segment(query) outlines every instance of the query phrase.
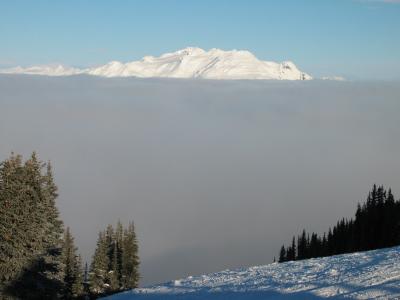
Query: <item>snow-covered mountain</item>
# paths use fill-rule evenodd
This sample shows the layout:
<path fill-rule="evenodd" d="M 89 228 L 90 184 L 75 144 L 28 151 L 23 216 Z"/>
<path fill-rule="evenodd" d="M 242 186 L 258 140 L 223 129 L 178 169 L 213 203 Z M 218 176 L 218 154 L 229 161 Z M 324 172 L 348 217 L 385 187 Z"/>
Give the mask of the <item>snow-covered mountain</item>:
<path fill-rule="evenodd" d="M 32 74 L 54 76 L 64 76 L 80 74 L 87 74 L 106 77 L 140 77 L 144 78 L 157 77 L 182 78 L 228 79 L 264 79 L 287 80 L 311 80 L 311 76 L 299 70 L 294 63 L 288 61 L 280 63 L 267 61 L 261 61 L 248 51 L 241 51 L 235 50 L 229 51 L 225 51 L 215 48 L 208 51 L 194 47 L 190 47 L 171 53 L 167 53 L 158 57 L 148 56 L 143 57 L 140 61 L 134 61 L 126 63 L 115 61 L 110 62 L 105 65 L 97 67 L 84 69 L 79 69 L 67 67 L 61 65 L 39 66 L 25 68 L 19 67 L 1 70 L 0 73 L 25 74 Z"/>
<path fill-rule="evenodd" d="M 114 300 L 156 300 L 167 299 L 171 300 L 184 299 L 190 300 L 199 299 L 213 300 L 218 299 L 322 299 L 329 297 L 340 299 L 346 298 L 353 299 L 400 299 L 400 247 L 392 248 L 314 259 L 253 267 L 231 271 L 227 270 L 217 273 L 186 278 L 147 288 L 142 288 L 117 294 L 103 299 Z"/>
<path fill-rule="evenodd" d="M 68 67 L 59 64 L 57 65 L 34 66 L 25 68 L 18 66 L 18 67 L 0 70 L 0 73 L 13 74 L 28 74 L 36 75 L 59 76 L 66 76 L 79 74 L 84 72 L 83 71 L 76 68 Z"/>

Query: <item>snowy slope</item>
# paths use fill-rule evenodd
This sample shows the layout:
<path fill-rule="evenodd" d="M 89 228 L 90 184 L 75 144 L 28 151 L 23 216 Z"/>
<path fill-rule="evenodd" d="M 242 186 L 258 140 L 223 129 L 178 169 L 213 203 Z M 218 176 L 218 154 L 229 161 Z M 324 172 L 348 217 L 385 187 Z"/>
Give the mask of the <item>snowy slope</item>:
<path fill-rule="evenodd" d="M 207 299 L 211 300 L 218 299 L 321 299 L 327 297 L 361 299 L 400 299 L 400 247 L 322 258 L 252 267 L 247 269 L 228 270 L 217 273 L 177 280 L 160 285 L 121 293 L 105 298 L 109 300 L 148 299 L 158 300 L 163 299 Z"/>
<path fill-rule="evenodd" d="M 36 75 L 59 76 L 66 76 L 78 74 L 83 73 L 80 69 L 78 69 L 61 65 L 47 65 L 43 66 L 35 66 L 24 68 L 19 66 L 17 67 L 1 70 L 0 69 L 0 73 L 11 74 L 27 74 Z"/>
<path fill-rule="evenodd" d="M 301 71 L 290 61 L 279 63 L 259 60 L 251 53 L 247 51 L 225 51 L 215 48 L 208 51 L 199 48 L 189 47 L 172 53 L 167 53 L 158 57 L 146 56 L 139 61 L 124 63 L 113 61 L 99 67 L 83 69 L 78 69 L 61 66 L 41 66 L 25 68 L 19 67 L 2 70 L 0 70 L 1 73 L 24 74 L 32 74 L 54 76 L 64 76 L 80 74 L 87 74 L 106 77 L 130 77 L 130 76 L 147 78 L 152 77 L 187 78 L 224 79 L 264 79 L 287 80 L 308 80 L 313 78 Z"/>

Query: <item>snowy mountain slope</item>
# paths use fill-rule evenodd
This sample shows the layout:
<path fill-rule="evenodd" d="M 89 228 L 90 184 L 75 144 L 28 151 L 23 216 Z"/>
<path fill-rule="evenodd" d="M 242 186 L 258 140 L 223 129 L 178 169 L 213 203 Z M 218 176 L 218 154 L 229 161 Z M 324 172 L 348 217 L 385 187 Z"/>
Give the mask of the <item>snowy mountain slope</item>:
<path fill-rule="evenodd" d="M 19 66 L 17 67 L 1 70 L 0 69 L 0 73 L 9 74 L 25 74 L 36 75 L 59 76 L 68 76 L 83 73 L 81 70 L 75 68 L 63 66 L 64 65 L 48 65 L 44 66 L 35 66 L 24 68 Z"/>
<path fill-rule="evenodd" d="M 207 299 L 211 300 L 218 299 L 320 299 L 330 297 L 338 299 L 348 298 L 353 299 L 400 299 L 400 247 L 391 248 L 322 258 L 252 267 L 232 271 L 228 270 L 217 273 L 177 280 L 160 285 L 125 292 L 104 298 L 110 300 L 147 299 L 152 300 L 169 299 L 173 300 L 180 299 Z"/>
<path fill-rule="evenodd" d="M 222 79 L 264 79 L 287 80 L 308 80 L 313 78 L 311 76 L 301 71 L 290 61 L 279 63 L 259 60 L 251 53 L 247 51 L 225 51 L 215 48 L 208 51 L 199 48 L 190 47 L 171 53 L 167 53 L 158 57 L 146 56 L 139 61 L 124 63 L 113 61 L 99 67 L 83 69 L 78 69 L 60 66 L 41 66 L 25 68 L 19 67 L 4 70 L 0 70 L 0 73 L 32 74 L 54 76 L 64 76 L 80 74 L 87 74 L 106 77 L 127 77 L 131 76 L 147 78 L 152 77 L 189 78 Z"/>

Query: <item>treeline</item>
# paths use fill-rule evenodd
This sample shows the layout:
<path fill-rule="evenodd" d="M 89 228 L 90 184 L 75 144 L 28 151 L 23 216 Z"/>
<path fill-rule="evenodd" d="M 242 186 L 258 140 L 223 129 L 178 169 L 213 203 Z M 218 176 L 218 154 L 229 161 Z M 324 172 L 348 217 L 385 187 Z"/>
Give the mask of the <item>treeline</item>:
<path fill-rule="evenodd" d="M 41 163 L 34 152 L 24 163 L 21 156 L 12 154 L 9 158 L 0 163 L 0 299 L 74 299 L 95 298 L 100 295 L 108 294 L 131 288 L 137 287 L 139 276 L 138 269 L 139 265 L 138 248 L 133 222 L 125 230 L 120 222 L 114 232 L 111 225 L 105 232 L 100 233 L 96 251 L 90 269 L 82 267 L 82 261 L 74 244 L 74 239 L 68 226 L 65 230 L 56 206 L 57 190 L 53 177 L 51 163 Z"/>
<path fill-rule="evenodd" d="M 316 233 L 311 233 L 311 235 L 304 230 L 297 238 L 293 237 L 291 245 L 286 247 L 282 245 L 279 255 L 279 262 L 289 261 L 328 256 L 346 253 L 376 249 L 395 246 L 400 244 L 400 200 L 396 201 L 390 189 L 388 191 L 382 186 L 377 187 L 375 184 L 369 193 L 366 201 L 363 205 L 358 204 L 355 217 L 349 220 L 345 219 L 338 221 L 336 225 L 326 233 L 321 236 Z"/>

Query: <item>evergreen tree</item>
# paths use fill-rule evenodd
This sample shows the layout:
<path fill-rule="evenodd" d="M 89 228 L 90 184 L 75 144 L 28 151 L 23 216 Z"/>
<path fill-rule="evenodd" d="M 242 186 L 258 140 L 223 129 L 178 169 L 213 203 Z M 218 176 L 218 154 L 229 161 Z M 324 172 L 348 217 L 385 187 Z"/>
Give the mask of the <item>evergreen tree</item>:
<path fill-rule="evenodd" d="M 114 234 L 114 230 L 111 224 L 109 224 L 106 229 L 105 234 L 105 242 L 107 245 L 107 253 L 109 264 L 109 268 L 107 269 L 111 269 L 112 259 L 114 247 L 114 240 L 115 236 Z"/>
<path fill-rule="evenodd" d="M 23 178 L 24 169 L 23 169 L 21 156 L 12 154 L 10 158 L 2 162 L 0 166 L 0 259 L 0 277 L 1 289 L 4 289 L 6 285 L 20 274 L 33 255 L 28 250 L 27 245 L 31 238 L 31 233 L 28 226 L 29 214 L 29 210 L 26 203 L 29 196 Z"/>
<path fill-rule="evenodd" d="M 56 192 L 56 187 L 52 180 L 51 173 L 51 165 L 47 166 L 48 173 L 43 174 L 42 170 L 46 165 L 38 160 L 34 152 L 26 162 L 22 164 L 22 158 L 13 154 L 0 165 L 0 254 L 0 287 L 4 292 L 20 298 L 26 298 L 26 294 L 32 299 L 53 299 L 59 297 L 63 286 L 62 278 L 61 245 L 62 222 L 58 219 L 58 212 L 55 206 L 56 193 L 51 191 L 50 186 Z"/>
<path fill-rule="evenodd" d="M 89 285 L 91 294 L 110 294 L 121 290 L 134 288 L 138 286 L 139 276 L 139 267 L 138 248 L 136 236 L 133 223 L 129 224 L 128 228 L 124 230 L 122 225 L 119 221 L 115 232 L 111 225 L 108 225 L 106 231 L 100 232 L 96 250 L 94 255 L 89 276 Z"/>
<path fill-rule="evenodd" d="M 62 256 L 63 254 L 64 274 L 64 280 L 65 288 L 63 298 L 66 299 L 72 299 L 79 296 L 83 295 L 83 282 L 81 264 L 81 260 L 77 253 L 77 249 L 74 244 L 74 240 L 70 232 L 69 226 L 67 228 L 64 237 L 63 247 Z"/>
<path fill-rule="evenodd" d="M 84 295 L 85 291 L 84 290 L 84 283 L 82 265 L 82 260 L 80 255 L 79 254 L 76 258 L 76 262 L 74 271 L 75 275 L 75 280 L 72 286 L 72 294 L 74 298 L 80 297 L 80 296 Z"/>
<path fill-rule="evenodd" d="M 399 203 L 396 202 L 392 193 L 391 189 L 389 188 L 386 201 L 384 206 L 383 217 L 384 222 L 383 227 L 383 235 L 384 239 L 387 243 L 387 246 L 390 247 L 397 245 L 400 240 L 400 222 L 398 219 L 397 215 L 399 212 Z"/>
<path fill-rule="evenodd" d="M 286 251 L 284 246 L 283 244 L 280 250 L 279 258 L 279 262 L 285 262 L 287 260 L 286 257 Z"/>
<path fill-rule="evenodd" d="M 116 252 L 117 250 L 116 259 L 117 266 L 118 272 L 118 276 L 119 288 L 122 288 L 122 257 L 123 245 L 124 231 L 123 226 L 120 220 L 119 220 L 117 224 L 116 230 L 115 233 L 115 238 L 117 247 Z"/>
<path fill-rule="evenodd" d="M 291 248 L 291 255 L 290 259 L 292 260 L 296 260 L 297 256 L 297 250 L 295 241 L 295 237 L 293 236 Z"/>
<path fill-rule="evenodd" d="M 108 291 L 109 285 L 107 282 L 107 278 L 109 267 L 108 246 L 106 240 L 105 232 L 100 232 L 99 235 L 96 248 L 90 269 L 89 278 L 89 288 L 91 293 L 96 294 L 102 294 Z"/>
<path fill-rule="evenodd" d="M 334 247 L 333 234 L 331 228 L 329 228 L 327 242 L 327 255 L 333 255 L 334 253 Z"/>
<path fill-rule="evenodd" d="M 328 243 L 327 238 L 325 233 L 324 232 L 321 244 L 321 256 L 323 257 L 328 255 Z"/>
<path fill-rule="evenodd" d="M 310 252 L 311 257 L 318 257 L 319 247 L 319 242 L 318 237 L 316 233 L 312 233 L 311 237 L 310 246 L 309 244 Z"/>
<path fill-rule="evenodd" d="M 90 287 L 89 278 L 89 269 L 88 264 L 89 263 L 85 262 L 84 274 L 83 279 L 84 292 L 82 293 L 85 295 L 89 295 L 90 293 L 89 285 Z"/>
<path fill-rule="evenodd" d="M 118 258 L 118 253 L 117 244 L 115 240 L 113 244 L 114 245 L 113 254 L 111 264 L 111 269 L 109 272 L 110 287 L 111 291 L 118 291 L 120 287 L 119 277 L 120 269 L 119 271 Z"/>
<path fill-rule="evenodd" d="M 130 223 L 128 227 L 124 232 L 123 244 L 122 249 L 122 285 L 123 289 L 129 289 L 138 287 L 139 277 L 139 266 L 138 247 L 135 230 L 134 229 L 134 224 Z"/>
<path fill-rule="evenodd" d="M 49 161 L 47 165 L 43 165 L 46 171 L 41 180 L 42 188 L 41 194 L 43 198 L 43 204 L 44 208 L 43 221 L 45 224 L 45 230 L 43 239 L 45 250 L 43 257 L 44 260 L 49 267 L 45 272 L 47 278 L 59 283 L 63 283 L 64 273 L 62 258 L 63 236 L 63 223 L 60 219 L 58 210 L 56 206 L 56 199 L 58 195 L 57 191 L 58 189 L 54 182 L 51 163 Z"/>
<path fill-rule="evenodd" d="M 307 243 L 306 232 L 307 231 L 303 230 L 302 235 L 298 237 L 297 247 L 298 253 L 297 259 L 302 260 L 300 259 L 305 259 L 307 256 Z"/>
<path fill-rule="evenodd" d="M 285 258 L 286 256 L 286 261 L 290 261 L 293 260 L 292 257 L 292 250 L 291 246 L 288 246 L 286 249 L 286 253 Z"/>

